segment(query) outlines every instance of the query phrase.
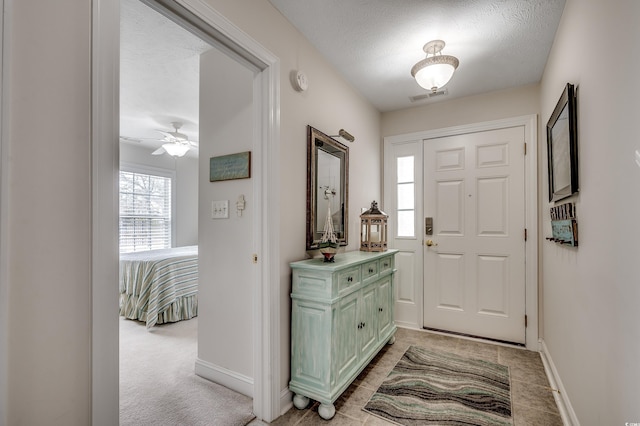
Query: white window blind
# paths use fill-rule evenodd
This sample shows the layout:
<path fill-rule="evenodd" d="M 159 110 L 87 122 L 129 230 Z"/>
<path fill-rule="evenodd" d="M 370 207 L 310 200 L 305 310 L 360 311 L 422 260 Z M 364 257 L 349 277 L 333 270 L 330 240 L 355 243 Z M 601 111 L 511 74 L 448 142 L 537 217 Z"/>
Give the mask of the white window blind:
<path fill-rule="evenodd" d="M 119 229 L 120 247 L 120 253 L 124 253 L 156 249 L 171 248 L 172 224 L 172 177 L 120 170 L 120 201 Z"/>

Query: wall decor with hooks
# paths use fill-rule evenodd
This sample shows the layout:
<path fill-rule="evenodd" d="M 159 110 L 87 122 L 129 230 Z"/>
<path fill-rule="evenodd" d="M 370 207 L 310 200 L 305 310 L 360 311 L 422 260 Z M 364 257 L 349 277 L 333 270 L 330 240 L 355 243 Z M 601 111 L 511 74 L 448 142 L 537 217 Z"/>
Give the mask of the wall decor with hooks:
<path fill-rule="evenodd" d="M 578 247 L 578 230 L 576 216 L 576 209 L 574 203 L 566 203 L 549 208 L 550 212 L 552 229 L 552 237 L 546 237 L 546 240 L 552 241 L 557 243 L 574 247 Z"/>

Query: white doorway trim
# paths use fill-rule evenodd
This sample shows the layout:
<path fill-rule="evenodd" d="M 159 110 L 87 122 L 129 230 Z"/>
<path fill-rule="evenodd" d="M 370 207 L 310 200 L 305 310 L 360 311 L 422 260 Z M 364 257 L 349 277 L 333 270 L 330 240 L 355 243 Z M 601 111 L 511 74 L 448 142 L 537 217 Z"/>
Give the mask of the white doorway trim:
<path fill-rule="evenodd" d="M 118 132 L 119 112 L 119 2 L 110 0 L 93 0 L 92 30 L 92 235 L 92 425 L 117 425 L 119 418 L 118 376 L 118 334 L 117 297 L 118 262 L 117 228 L 118 210 L 117 179 L 119 164 Z M 259 181 L 255 187 L 256 211 L 264 212 L 255 224 L 258 233 L 256 241 L 260 262 L 260 270 L 254 288 L 254 349 L 263 356 L 254 358 L 254 413 L 260 419 L 271 421 L 280 415 L 280 331 L 279 308 L 280 302 L 279 279 L 279 200 L 277 171 L 279 162 L 279 116 L 280 70 L 279 59 L 201 0 L 154 1 L 179 16 L 183 13 L 192 15 L 212 30 L 219 47 L 254 66 L 254 95 L 260 112 L 254 121 L 255 130 L 254 153 L 256 160 L 255 176 Z"/>
<path fill-rule="evenodd" d="M 525 298 L 526 314 L 528 318 L 528 325 L 526 329 L 526 347 L 531 350 L 539 351 L 538 336 L 538 243 L 538 181 L 537 158 L 538 147 L 537 130 L 537 114 L 471 124 L 386 137 L 384 138 L 385 152 L 389 152 L 387 146 L 406 142 L 444 137 L 517 126 L 525 126 L 525 141 L 527 148 L 525 159 L 525 225 L 528 235 L 525 245 Z M 423 320 L 419 318 L 417 323 L 421 325 Z M 389 177 L 385 176 L 385 181 Z"/>
<path fill-rule="evenodd" d="M 8 362 L 9 324 L 9 278 L 8 269 L 9 261 L 7 232 L 9 228 L 8 217 L 9 178 L 8 131 L 8 122 L 9 114 L 7 90 L 10 88 L 7 68 L 9 63 L 8 38 L 4 32 L 8 33 L 10 15 L 5 9 L 5 0 L 0 0 L 0 88 L 0 236 L 0 294 L 0 426 L 8 425 L 8 380 L 9 367 Z"/>

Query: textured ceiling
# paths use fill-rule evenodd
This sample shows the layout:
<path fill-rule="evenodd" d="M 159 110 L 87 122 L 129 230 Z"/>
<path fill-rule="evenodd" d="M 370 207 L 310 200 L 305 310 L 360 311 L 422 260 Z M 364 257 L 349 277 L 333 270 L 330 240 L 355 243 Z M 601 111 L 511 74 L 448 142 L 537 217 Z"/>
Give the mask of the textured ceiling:
<path fill-rule="evenodd" d="M 564 6 L 563 0 L 270 0 L 347 80 L 382 112 L 433 102 L 534 83 L 540 80 Z M 121 68 L 120 85 L 121 137 L 152 147 L 159 147 L 161 135 L 157 130 L 171 130 L 171 121 L 184 122 L 181 132 L 193 140 L 198 140 L 198 115 L 199 55 L 212 47 L 181 27 L 137 0 L 121 0 Z M 412 102 L 409 97 L 425 95 L 429 92 L 419 87 L 410 74 L 411 67 L 426 56 L 421 47 L 431 39 L 443 39 L 447 44 L 442 53 L 458 57 L 460 64 L 451 81 L 446 86 L 448 95 Z"/>
<path fill-rule="evenodd" d="M 446 43 L 443 54 L 456 56 L 461 62 L 452 79 L 446 86 L 449 95 L 419 101 L 426 103 L 535 83 L 540 81 L 564 6 L 565 0 L 287 0 L 269 0 L 300 31 L 338 71 L 382 112 L 418 105 L 410 101 L 410 97 L 425 95 L 428 91 L 420 87 L 411 76 L 410 69 L 417 62 L 424 58 L 423 45 L 433 39 L 443 39 Z"/>
<path fill-rule="evenodd" d="M 120 99 L 120 135 L 127 141 L 158 148 L 163 142 L 158 141 L 163 135 L 156 130 L 173 131 L 171 123 L 175 121 L 183 123 L 180 132 L 186 134 L 190 140 L 198 140 L 199 92 L 199 57 L 202 52 L 209 50 L 211 46 L 181 27 L 137 0 L 121 0 Z"/>

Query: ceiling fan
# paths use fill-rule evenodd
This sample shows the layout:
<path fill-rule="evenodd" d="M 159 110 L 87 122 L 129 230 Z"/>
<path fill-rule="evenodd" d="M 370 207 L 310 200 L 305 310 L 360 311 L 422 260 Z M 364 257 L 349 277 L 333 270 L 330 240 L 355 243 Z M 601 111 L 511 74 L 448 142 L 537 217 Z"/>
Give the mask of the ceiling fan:
<path fill-rule="evenodd" d="M 158 130 L 165 137 L 161 140 L 164 142 L 162 146 L 153 152 L 152 155 L 160 155 L 166 153 L 174 157 L 183 157 L 189 150 L 198 148 L 198 143 L 194 141 L 190 141 L 187 135 L 179 132 L 179 130 L 182 126 L 182 122 L 173 122 L 170 124 L 174 127 L 174 131 L 166 131 Z"/>

